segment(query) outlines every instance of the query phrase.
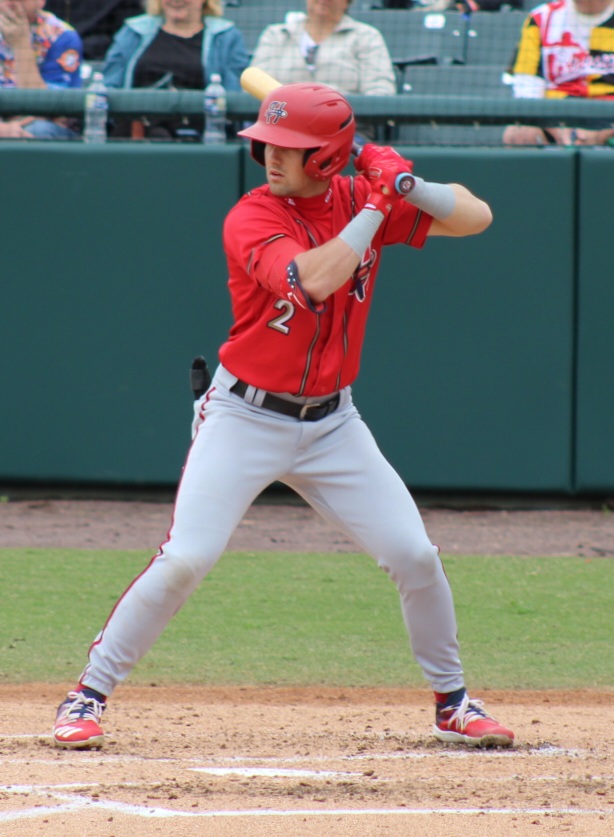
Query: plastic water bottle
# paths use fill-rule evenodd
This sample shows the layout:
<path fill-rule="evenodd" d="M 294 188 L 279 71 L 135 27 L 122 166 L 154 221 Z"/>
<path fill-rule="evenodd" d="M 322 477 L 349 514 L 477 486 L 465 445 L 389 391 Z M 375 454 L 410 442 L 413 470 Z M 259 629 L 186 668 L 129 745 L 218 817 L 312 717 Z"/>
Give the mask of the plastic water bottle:
<path fill-rule="evenodd" d="M 84 141 L 88 143 L 103 143 L 107 140 L 108 98 L 108 92 L 104 82 L 104 78 L 102 72 L 93 72 L 92 81 L 87 89 L 85 100 L 85 122 L 83 136 Z"/>
<path fill-rule="evenodd" d="M 226 142 L 226 91 L 222 84 L 220 74 L 212 74 L 209 84 L 205 87 L 204 94 L 204 106 L 205 128 L 203 138 L 205 144 L 217 144 Z"/>

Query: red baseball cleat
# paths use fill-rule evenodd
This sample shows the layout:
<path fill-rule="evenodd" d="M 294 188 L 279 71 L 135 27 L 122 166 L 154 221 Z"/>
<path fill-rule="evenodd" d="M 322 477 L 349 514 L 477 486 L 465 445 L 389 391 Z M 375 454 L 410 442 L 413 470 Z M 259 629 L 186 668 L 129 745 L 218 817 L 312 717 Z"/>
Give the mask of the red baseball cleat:
<path fill-rule="evenodd" d="M 485 711 L 481 700 L 472 700 L 466 693 L 461 702 L 448 707 L 437 704 L 436 713 L 436 723 L 433 729 L 434 736 L 439 740 L 448 743 L 464 743 L 471 746 L 480 747 L 508 747 L 513 745 L 514 739 L 514 733 L 501 725 Z"/>
<path fill-rule="evenodd" d="M 56 745 L 63 748 L 84 749 L 99 748 L 103 745 L 104 733 L 99 724 L 106 705 L 92 698 L 88 698 L 82 692 L 69 692 L 66 700 L 59 706 L 53 731 L 53 737 Z"/>

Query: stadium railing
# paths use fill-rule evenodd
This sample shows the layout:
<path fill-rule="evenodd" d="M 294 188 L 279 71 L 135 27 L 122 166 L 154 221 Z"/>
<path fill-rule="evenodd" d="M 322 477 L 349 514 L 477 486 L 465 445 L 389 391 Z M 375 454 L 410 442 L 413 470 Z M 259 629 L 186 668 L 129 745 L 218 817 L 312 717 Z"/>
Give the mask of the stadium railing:
<path fill-rule="evenodd" d="M 571 124 L 579 126 L 589 124 L 593 119 L 612 119 L 612 102 L 581 99 L 509 99 L 505 97 L 414 94 L 385 97 L 375 96 L 348 96 L 357 116 L 379 123 L 394 119 L 401 124 L 435 121 L 445 124 L 481 122 L 488 124 L 503 124 L 513 121 L 529 121 L 533 124 Z M 136 116 L 155 114 L 197 114 L 202 112 L 202 90 L 156 90 L 134 89 L 130 90 L 111 90 L 109 94 L 110 114 Z M 9 116 L 22 114 L 79 116 L 83 114 L 85 90 L 0 89 L 0 116 Z M 252 119 L 257 115 L 259 103 L 247 93 L 231 92 L 227 94 L 229 117 L 235 119 Z"/>

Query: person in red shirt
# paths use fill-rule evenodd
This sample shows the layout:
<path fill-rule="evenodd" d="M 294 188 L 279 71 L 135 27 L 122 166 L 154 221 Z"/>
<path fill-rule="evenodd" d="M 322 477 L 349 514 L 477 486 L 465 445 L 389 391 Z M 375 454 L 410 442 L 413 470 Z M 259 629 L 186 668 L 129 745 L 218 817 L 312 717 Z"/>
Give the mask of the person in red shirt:
<path fill-rule="evenodd" d="M 436 708 L 435 736 L 442 741 L 477 746 L 511 746 L 515 733 L 499 724 L 466 691 L 460 659 L 452 594 L 436 547 L 428 537 L 417 506 L 400 477 L 384 457 L 352 402 L 351 385 L 357 374 L 367 318 L 383 246 L 399 243 L 420 249 L 431 235 L 462 236 L 480 233 L 492 223 L 490 207 L 462 185 L 429 183 L 412 174 L 412 164 L 391 148 L 366 144 L 356 160 L 357 178 L 339 175 L 349 160 L 355 138 L 354 115 L 344 96 L 324 85 L 300 83 L 281 86 L 263 101 L 256 123 L 240 133 L 251 140 L 251 155 L 266 168 L 267 184 L 246 194 L 226 217 L 223 234 L 234 320 L 211 385 L 196 401 L 192 443 L 177 494 L 171 530 L 158 553 L 120 599 L 90 650 L 89 661 L 76 687 L 59 707 L 53 739 L 61 747 L 83 748 L 102 745 L 104 734 L 100 725 L 107 698 L 152 645 L 166 625 L 221 556 L 233 532 L 252 502 L 273 481 L 284 482 L 376 559 L 397 586 L 413 652 L 434 692 Z"/>
<path fill-rule="evenodd" d="M 515 98 L 553 99 L 580 98 L 595 101 L 614 101 L 614 2 L 610 0 L 553 0 L 536 6 L 529 12 L 522 29 L 513 64 L 513 89 Z M 503 145 L 605 145 L 614 141 L 614 123 L 611 114 L 585 121 L 585 125 L 576 127 L 554 124 L 548 126 L 512 125 L 506 126 L 503 136 Z"/>

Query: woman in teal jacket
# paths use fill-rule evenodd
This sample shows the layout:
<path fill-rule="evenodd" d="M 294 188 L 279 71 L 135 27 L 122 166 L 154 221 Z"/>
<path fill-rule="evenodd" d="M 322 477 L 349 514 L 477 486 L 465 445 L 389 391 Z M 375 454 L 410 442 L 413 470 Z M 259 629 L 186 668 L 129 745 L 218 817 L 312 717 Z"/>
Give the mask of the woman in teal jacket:
<path fill-rule="evenodd" d="M 218 73 L 226 90 L 240 90 L 240 75 L 250 61 L 242 35 L 233 22 L 221 18 L 222 7 L 220 0 L 189 0 L 182 4 L 175 4 L 170 0 L 147 0 L 147 14 L 127 19 L 116 35 L 106 55 L 103 69 L 106 85 L 111 88 L 160 87 L 179 89 L 203 89 L 214 73 Z M 202 117 L 179 118 L 171 117 L 149 126 L 148 135 L 161 138 L 189 136 L 190 132 L 202 130 L 203 122 Z"/>

